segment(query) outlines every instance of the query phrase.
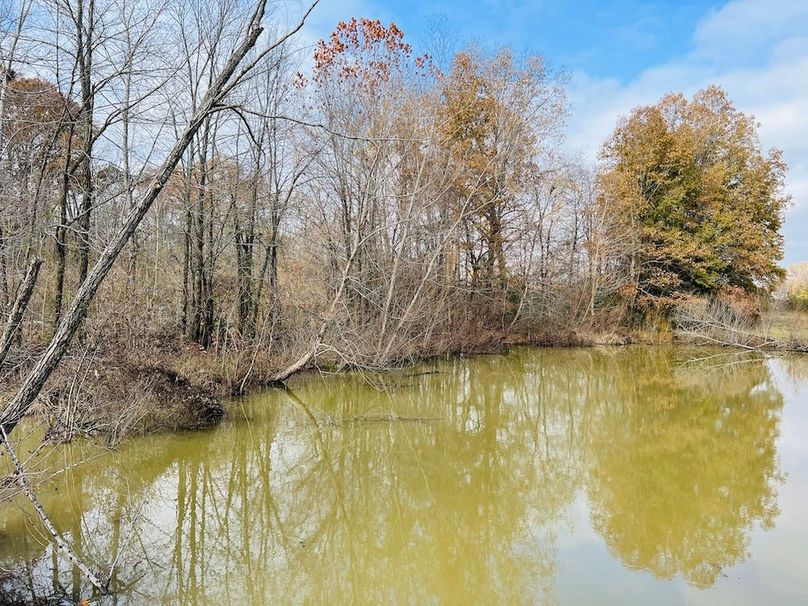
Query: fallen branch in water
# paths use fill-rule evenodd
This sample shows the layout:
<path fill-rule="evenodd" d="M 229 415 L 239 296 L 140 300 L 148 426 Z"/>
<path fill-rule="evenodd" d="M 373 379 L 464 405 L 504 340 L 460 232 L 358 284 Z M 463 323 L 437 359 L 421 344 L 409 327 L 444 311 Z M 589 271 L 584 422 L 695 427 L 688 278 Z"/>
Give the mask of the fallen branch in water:
<path fill-rule="evenodd" d="M 441 417 L 412 417 L 400 416 L 393 414 L 388 415 L 371 415 L 359 416 L 343 420 L 341 424 L 356 423 L 390 422 L 414 422 L 437 421 L 443 420 Z"/>
<path fill-rule="evenodd" d="M 85 564 L 65 540 L 52 523 L 35 494 L 26 476 L 23 468 L 4 428 L 0 427 L 5 447 L 11 458 L 15 468 L 14 477 L 23 492 L 29 500 L 45 528 L 51 536 L 59 549 L 67 558 L 73 564 L 80 570 L 98 592 L 105 596 L 108 592 L 107 584 L 101 582 L 98 574 Z"/>

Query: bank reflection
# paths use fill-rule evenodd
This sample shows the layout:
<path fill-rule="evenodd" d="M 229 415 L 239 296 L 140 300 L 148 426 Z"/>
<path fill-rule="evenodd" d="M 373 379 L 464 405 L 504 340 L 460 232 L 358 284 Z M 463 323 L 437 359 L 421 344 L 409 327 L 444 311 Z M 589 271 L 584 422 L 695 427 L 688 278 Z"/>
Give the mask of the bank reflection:
<path fill-rule="evenodd" d="M 89 560 L 107 563 L 125 545 L 117 568 L 120 591 L 110 602 L 181 604 L 348 603 L 554 603 L 560 559 L 556 536 L 569 530 L 569 510 L 580 494 L 590 503 L 593 527 L 624 565 L 666 578 L 679 574 L 699 587 L 713 584 L 723 568 L 748 556 L 747 536 L 752 524 L 771 525 L 775 519 L 778 475 L 775 445 L 782 399 L 772 384 L 765 360 L 745 358 L 744 364 L 697 363 L 677 350 L 522 351 L 509 356 L 455 361 L 434 366 L 434 374 L 386 376 L 386 389 L 376 389 L 358 377 L 303 381 L 291 390 L 271 392 L 242 402 L 228 423 L 212 432 L 138 440 L 70 471 L 57 490 L 44 496 L 57 524 Z M 80 595 L 81 580 L 67 567 L 58 568 L 49 547 L 23 512 L 5 511 L 0 560 L 27 559 L 27 582 L 0 581 L 5 591 L 22 597 L 65 592 Z"/>

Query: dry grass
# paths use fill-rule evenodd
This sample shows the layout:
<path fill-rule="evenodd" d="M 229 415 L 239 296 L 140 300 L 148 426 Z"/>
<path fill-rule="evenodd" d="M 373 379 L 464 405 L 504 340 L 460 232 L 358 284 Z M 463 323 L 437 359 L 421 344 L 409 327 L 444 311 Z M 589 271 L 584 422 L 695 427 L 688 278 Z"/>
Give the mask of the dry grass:
<path fill-rule="evenodd" d="M 780 310 L 775 310 L 765 314 L 762 323 L 770 336 L 785 341 L 808 343 L 808 312 Z"/>
<path fill-rule="evenodd" d="M 802 352 L 808 351 L 808 314 L 798 312 L 782 310 L 776 308 L 762 314 L 750 312 L 750 308 L 735 306 L 718 299 L 692 299 L 677 308 L 675 316 L 676 334 L 681 339 L 698 343 L 723 345 L 748 349 L 775 350 Z"/>

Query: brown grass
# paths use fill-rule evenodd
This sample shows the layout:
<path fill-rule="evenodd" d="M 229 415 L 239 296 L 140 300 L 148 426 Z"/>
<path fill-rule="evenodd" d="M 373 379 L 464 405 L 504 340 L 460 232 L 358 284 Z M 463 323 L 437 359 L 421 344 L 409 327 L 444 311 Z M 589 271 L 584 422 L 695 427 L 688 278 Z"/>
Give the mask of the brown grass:
<path fill-rule="evenodd" d="M 780 310 L 773 310 L 765 314 L 763 318 L 762 325 L 768 331 L 769 335 L 780 340 L 804 343 L 808 344 L 808 312 Z"/>

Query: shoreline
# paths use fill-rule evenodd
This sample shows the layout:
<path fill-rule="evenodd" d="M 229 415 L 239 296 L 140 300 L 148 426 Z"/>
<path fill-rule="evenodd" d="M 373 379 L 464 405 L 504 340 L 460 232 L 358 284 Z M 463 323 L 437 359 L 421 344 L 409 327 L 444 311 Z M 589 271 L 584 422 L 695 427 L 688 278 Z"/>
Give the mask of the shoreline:
<path fill-rule="evenodd" d="M 103 438 L 111 447 L 130 436 L 205 429 L 218 425 L 226 416 L 225 402 L 228 398 L 252 394 L 265 390 L 284 387 L 285 383 L 274 383 L 264 378 L 270 376 L 278 361 L 263 359 L 256 363 L 257 354 L 219 355 L 199 349 L 188 343 L 158 340 L 138 349 L 136 355 L 98 351 L 91 368 L 84 370 L 85 380 L 75 389 L 75 377 L 83 368 L 69 363 L 57 376 L 33 412 L 46 424 L 45 438 L 48 443 L 65 443 L 79 436 Z M 341 363 L 326 358 L 308 365 L 299 371 L 299 375 L 324 372 L 337 374 L 360 370 L 378 373 L 400 370 L 443 359 L 489 355 L 506 355 L 513 347 L 570 348 L 678 345 L 713 347 L 763 352 L 806 353 L 808 349 L 803 342 L 762 340 L 759 345 L 724 342 L 710 335 L 685 335 L 672 331 L 619 330 L 579 333 L 572 331 L 546 332 L 538 334 L 488 334 L 486 339 L 461 343 L 456 347 L 433 351 L 423 351 L 390 361 L 382 366 Z M 81 412 L 74 426 L 66 428 L 55 411 L 66 402 Z M 252 359 L 252 366 L 244 373 L 238 370 L 244 359 Z M 3 390 L 8 393 L 14 390 L 8 381 Z"/>

